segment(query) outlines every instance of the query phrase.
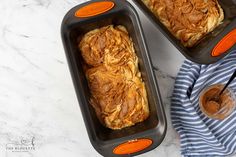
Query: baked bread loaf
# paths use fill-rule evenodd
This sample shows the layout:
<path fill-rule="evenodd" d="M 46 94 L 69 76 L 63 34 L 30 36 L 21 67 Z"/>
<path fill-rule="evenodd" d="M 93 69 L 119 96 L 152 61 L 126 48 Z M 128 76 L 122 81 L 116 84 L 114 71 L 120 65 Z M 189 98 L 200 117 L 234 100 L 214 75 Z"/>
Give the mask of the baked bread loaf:
<path fill-rule="evenodd" d="M 210 32 L 219 25 L 224 18 L 224 14 L 222 9 L 217 0 L 142 0 L 146 5 L 154 14 L 168 29 L 176 38 L 180 40 L 182 44 L 186 47 L 191 47 L 195 45 L 203 36 Z"/>
<path fill-rule="evenodd" d="M 146 90 L 139 71 L 138 64 L 138 59 L 135 53 L 132 40 L 131 40 L 125 27 L 109 25 L 89 32 L 84 35 L 79 45 L 85 64 L 84 68 L 88 82 L 91 94 L 90 102 L 96 112 L 97 116 L 101 122 L 103 124 L 107 127 L 113 129 L 121 129 L 125 127 L 131 126 L 136 123 L 144 121 L 149 115 L 149 110 Z"/>

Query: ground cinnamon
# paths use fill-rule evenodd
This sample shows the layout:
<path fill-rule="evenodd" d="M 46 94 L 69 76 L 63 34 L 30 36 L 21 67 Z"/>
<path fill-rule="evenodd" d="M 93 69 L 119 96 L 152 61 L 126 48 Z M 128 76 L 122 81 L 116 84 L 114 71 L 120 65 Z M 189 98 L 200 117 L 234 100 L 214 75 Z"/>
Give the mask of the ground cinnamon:
<path fill-rule="evenodd" d="M 223 119 L 230 115 L 230 113 L 234 110 L 235 106 L 235 97 L 233 93 L 233 92 L 230 91 L 230 89 L 226 89 L 220 96 L 219 95 L 220 92 L 224 86 L 220 84 L 215 84 L 217 85 L 213 85 L 205 89 L 201 92 L 199 101 L 200 107 L 203 113 L 205 113 L 208 117 L 218 119 Z M 214 98 L 219 96 L 219 101 L 215 101 Z M 224 108 L 224 112 L 222 112 L 221 108 Z"/>

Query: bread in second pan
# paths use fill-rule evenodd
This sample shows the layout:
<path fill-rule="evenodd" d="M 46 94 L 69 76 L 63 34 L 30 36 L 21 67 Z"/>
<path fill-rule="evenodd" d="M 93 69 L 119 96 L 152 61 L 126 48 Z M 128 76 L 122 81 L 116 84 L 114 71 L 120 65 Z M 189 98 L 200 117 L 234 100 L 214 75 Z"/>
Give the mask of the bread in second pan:
<path fill-rule="evenodd" d="M 113 129 L 121 129 L 143 121 L 149 116 L 149 110 L 146 90 L 139 71 L 138 64 L 138 59 L 135 53 L 132 40 L 131 40 L 125 27 L 109 25 L 89 32 L 84 35 L 79 45 L 81 53 L 86 65 L 84 69 L 86 74 L 91 94 L 90 102 L 96 112 L 98 119 L 107 127 Z"/>
<path fill-rule="evenodd" d="M 159 19 L 177 39 L 179 39 L 185 47 L 191 47 L 195 45 L 203 36 L 210 32 L 219 25 L 224 18 L 224 14 L 222 9 L 217 0 L 142 0 L 146 5 Z"/>

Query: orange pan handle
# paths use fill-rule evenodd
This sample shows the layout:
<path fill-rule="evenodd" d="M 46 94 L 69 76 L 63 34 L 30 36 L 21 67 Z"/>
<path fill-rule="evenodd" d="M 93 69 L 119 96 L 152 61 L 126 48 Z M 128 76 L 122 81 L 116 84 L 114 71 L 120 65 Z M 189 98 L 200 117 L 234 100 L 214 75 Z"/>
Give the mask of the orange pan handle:
<path fill-rule="evenodd" d="M 236 29 L 234 29 L 230 32 L 219 41 L 217 45 L 216 45 L 212 51 L 211 55 L 214 57 L 216 57 L 226 52 L 233 46 L 236 44 Z"/>
<path fill-rule="evenodd" d="M 81 8 L 80 8 L 75 12 L 75 16 L 81 18 L 85 18 L 94 16 L 107 12 L 112 9 L 115 5 L 115 3 L 111 1 L 99 1 L 97 2 L 93 2 L 86 5 Z"/>
<path fill-rule="evenodd" d="M 126 142 L 119 145 L 113 149 L 113 153 L 119 155 L 125 155 L 134 153 L 139 152 L 147 148 L 153 144 L 152 140 L 144 138 L 142 139 L 137 139 Z"/>

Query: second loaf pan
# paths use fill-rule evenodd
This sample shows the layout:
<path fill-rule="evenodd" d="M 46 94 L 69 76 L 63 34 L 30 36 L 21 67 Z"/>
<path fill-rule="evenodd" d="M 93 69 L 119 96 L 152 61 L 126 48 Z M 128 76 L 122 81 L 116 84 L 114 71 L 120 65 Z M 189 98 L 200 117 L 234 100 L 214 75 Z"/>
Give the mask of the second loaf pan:
<path fill-rule="evenodd" d="M 219 4 L 220 4 L 224 11 L 224 19 L 222 23 L 216 28 L 211 32 L 203 37 L 198 44 L 191 48 L 187 48 L 183 46 L 179 40 L 169 32 L 169 31 L 159 20 L 146 6 L 142 1 L 143 0 L 133 0 L 140 8 L 151 20 L 155 25 L 167 38 L 186 58 L 194 62 L 202 64 L 210 64 L 216 62 L 221 59 L 229 53 L 232 49 L 236 48 L 236 1 L 234 0 L 218 0 Z"/>

